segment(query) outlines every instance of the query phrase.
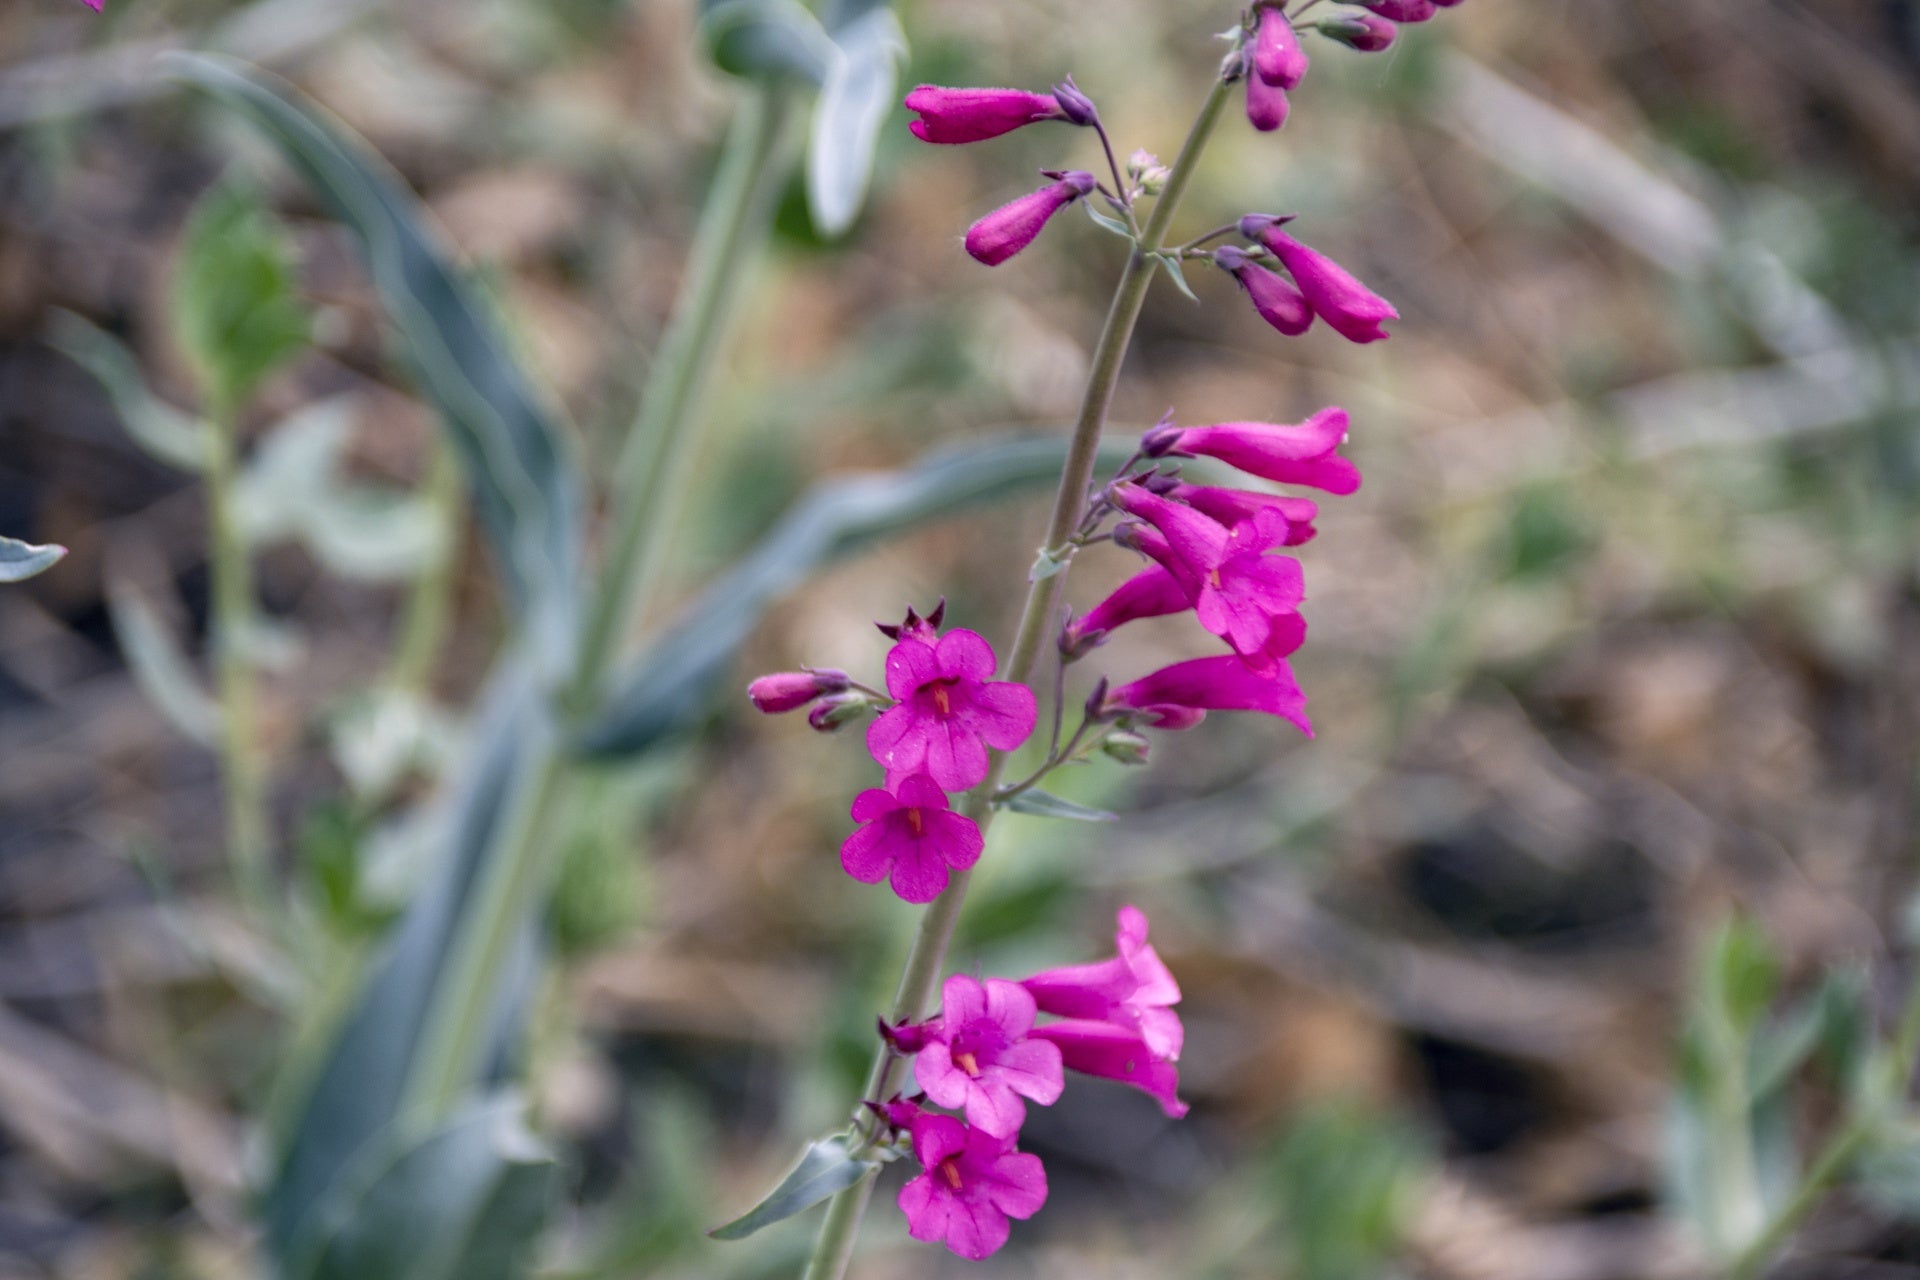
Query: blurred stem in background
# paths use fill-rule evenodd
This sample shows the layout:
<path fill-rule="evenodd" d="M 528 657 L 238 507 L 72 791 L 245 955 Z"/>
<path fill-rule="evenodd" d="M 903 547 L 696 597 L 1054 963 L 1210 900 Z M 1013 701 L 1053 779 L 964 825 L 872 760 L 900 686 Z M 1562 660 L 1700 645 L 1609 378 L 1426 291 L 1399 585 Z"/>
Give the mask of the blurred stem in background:
<path fill-rule="evenodd" d="M 438 554 L 414 583 L 407 597 L 387 683 L 402 693 L 423 697 L 430 692 L 434 663 L 440 652 L 452 611 L 459 558 L 459 528 L 464 507 L 461 468 L 455 452 L 438 431 L 430 439 L 427 472 L 420 491 L 443 535 Z"/>
<path fill-rule="evenodd" d="M 793 90 L 779 81 L 750 90 L 734 119 L 689 258 L 690 264 L 634 427 L 624 446 L 610 516 L 612 532 L 600 581 L 567 691 L 565 711 L 574 718 L 592 711 L 618 650 L 665 563 L 706 390 L 747 295 L 745 286 L 771 234 L 779 195 L 791 175 L 794 159 Z M 448 977 L 429 1010 L 423 1052 L 407 1089 L 412 1101 L 434 1119 L 447 1116 L 482 1070 L 498 983 L 525 904 L 542 897 L 564 840 L 556 828 L 567 812 L 563 732 L 551 734 L 521 776 L 509 802 L 500 855 L 488 860 L 473 911 L 463 917 L 449 961 Z"/>
<path fill-rule="evenodd" d="M 1069 540 L 1081 518 L 1105 421 L 1137 322 L 1173 217 L 1227 100 L 1231 82 L 1217 75 L 1171 170 L 1150 217 L 1123 270 L 1094 355 L 1049 522 L 1042 560 L 1059 566 L 1054 573 L 1032 579 L 1003 679 L 1029 683 L 1064 585 L 1072 549 Z M 923 1018 L 941 973 L 971 878 L 968 870 L 955 870 L 945 891 L 926 909 L 905 961 L 889 1020 L 895 1025 Z M 845 1275 L 877 1176 L 876 1169 L 831 1199 L 805 1275 L 806 1280 L 838 1280 Z M 898 1089 L 906 1061 L 883 1042 L 874 1060 L 865 1099 L 879 1104 Z M 1009 756 L 996 752 L 988 776 L 969 796 L 964 811 L 985 836 L 993 817 L 992 801 Z"/>
<path fill-rule="evenodd" d="M 236 885 L 248 908 L 263 922 L 276 915 L 268 870 L 268 820 L 266 810 L 264 756 L 257 738 L 250 630 L 255 626 L 250 559 L 236 519 L 237 412 L 229 398 L 223 395 L 208 399 L 204 480 L 208 506 L 213 651 L 219 709 L 220 757 L 228 852 Z"/>

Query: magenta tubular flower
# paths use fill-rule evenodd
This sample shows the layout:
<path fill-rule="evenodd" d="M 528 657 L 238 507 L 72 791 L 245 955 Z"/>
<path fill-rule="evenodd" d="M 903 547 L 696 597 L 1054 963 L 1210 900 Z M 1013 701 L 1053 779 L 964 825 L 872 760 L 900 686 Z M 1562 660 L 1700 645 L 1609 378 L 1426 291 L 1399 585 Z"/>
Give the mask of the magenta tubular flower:
<path fill-rule="evenodd" d="M 81 0 L 85 5 L 96 12 L 102 12 L 104 0 Z"/>
<path fill-rule="evenodd" d="M 1080 656 L 1103 642 L 1107 635 L 1125 623 L 1143 618 L 1179 613 L 1191 607 L 1191 600 L 1177 579 L 1165 568 L 1155 565 L 1131 577 L 1086 614 L 1071 621 L 1062 629 L 1060 649 L 1071 656 Z"/>
<path fill-rule="evenodd" d="M 1028 1219 L 1042 1207 L 1048 1195 L 1044 1169 L 1038 1157 L 1013 1150 L 1013 1136 L 995 1137 L 945 1116 L 925 1112 L 911 1124 L 914 1151 L 925 1171 L 904 1185 L 896 1201 L 909 1223 L 909 1235 L 918 1240 L 944 1244 L 952 1253 L 970 1260 L 985 1259 L 1007 1243 L 1010 1218 Z"/>
<path fill-rule="evenodd" d="M 1105 715 L 1129 713 L 1144 717 L 1156 728 L 1181 731 L 1198 724 L 1209 710 L 1259 711 L 1288 720 L 1309 737 L 1314 735 L 1305 710 L 1306 699 L 1279 651 L 1298 644 L 1304 633 L 1303 622 L 1277 623 L 1268 655 L 1275 670 L 1268 676 L 1253 671 L 1243 659 L 1227 656 L 1204 658 L 1173 664 L 1109 692 L 1101 707 Z"/>
<path fill-rule="evenodd" d="M 1292 336 L 1303 334 L 1312 324 L 1314 313 L 1305 296 L 1293 283 L 1253 261 L 1244 251 L 1229 245 L 1214 252 L 1215 264 L 1231 273 L 1249 297 L 1259 315 L 1283 335 Z"/>
<path fill-rule="evenodd" d="M 1312 500 L 1231 488 L 1191 485 L 1182 482 L 1169 492 L 1168 496 L 1184 502 L 1228 528 L 1258 518 L 1264 512 L 1270 512 L 1286 522 L 1287 530 L 1281 545 L 1296 546 L 1311 540 L 1318 533 L 1312 522 L 1317 518 L 1318 504 Z"/>
<path fill-rule="evenodd" d="M 1127 904 L 1117 913 L 1116 956 L 1109 960 L 1048 970 L 1020 982 L 1042 1012 L 1067 1018 L 1110 1023 L 1138 1032 L 1154 1057 L 1166 1061 L 1178 1060 L 1185 1035 L 1178 1015 L 1170 1008 L 1182 998 L 1177 982 L 1148 941 L 1149 921 L 1138 908 Z"/>
<path fill-rule="evenodd" d="M 1021 251 L 1033 241 L 1051 218 L 1063 208 L 1094 190 L 1097 183 L 1092 174 L 1082 171 L 1067 171 L 1051 184 L 1008 203 L 974 223 L 965 236 L 965 249 L 975 259 L 989 266 L 999 265 Z"/>
<path fill-rule="evenodd" d="M 906 778 L 891 790 L 868 789 L 854 799 L 849 815 L 860 825 L 844 842 L 840 851 L 844 871 L 861 882 L 872 884 L 888 878 L 894 892 L 907 903 L 922 904 L 933 901 L 948 886 L 950 871 L 969 868 L 978 860 L 985 841 L 973 820 L 950 810 L 948 798 L 930 778 L 918 775 Z"/>
<path fill-rule="evenodd" d="M 921 117 L 909 123 L 910 130 L 920 140 L 937 144 L 963 144 L 997 137 L 1035 122 L 1067 118 L 1067 114 L 1053 95 L 1001 88 L 946 88 L 922 84 L 906 96 L 903 104 Z"/>
<path fill-rule="evenodd" d="M 1250 215 L 1241 221 L 1241 233 L 1266 245 L 1293 276 L 1314 312 L 1350 341 L 1363 344 L 1389 337 L 1381 323 L 1400 318 L 1396 309 L 1382 297 L 1375 295 L 1336 262 L 1286 235 L 1277 220 L 1261 215 Z"/>
<path fill-rule="evenodd" d="M 1019 683 L 989 680 L 997 660 L 988 642 L 974 631 L 959 629 L 948 633 L 931 646 L 917 639 L 904 639 L 890 650 L 886 662 L 887 689 L 898 702 L 870 725 L 867 740 L 870 752 L 886 771 L 890 788 L 911 775 L 925 773 L 945 791 L 964 791 L 985 779 L 989 766 L 988 749 L 1013 750 L 1026 741 L 1037 721 L 1037 702 L 1031 689 Z"/>
<path fill-rule="evenodd" d="M 1260 132 L 1271 132 L 1281 128 L 1288 117 L 1290 107 L 1286 89 L 1267 83 L 1257 73 L 1246 76 L 1246 112 L 1249 122 Z"/>
<path fill-rule="evenodd" d="M 1397 23 L 1419 23 L 1431 19 L 1436 12 L 1436 0 L 1351 0 L 1364 8 Z"/>
<path fill-rule="evenodd" d="M 824 695 L 842 692 L 850 687 L 851 681 L 846 672 L 830 669 L 771 674 L 757 678 L 748 686 L 748 695 L 757 709 L 766 714 L 777 714 L 795 710 Z"/>
<path fill-rule="evenodd" d="M 1178 1068 L 1155 1055 L 1140 1032 L 1112 1023 L 1091 1020 L 1067 1019 L 1037 1027 L 1032 1035 L 1058 1045 L 1065 1068 L 1085 1074 L 1118 1081 L 1140 1089 L 1156 1099 L 1169 1117 L 1178 1118 L 1187 1114 L 1188 1106 L 1177 1098 Z"/>
<path fill-rule="evenodd" d="M 1397 35 L 1397 26 L 1384 18 L 1369 14 L 1345 15 L 1324 20 L 1316 24 L 1316 29 L 1322 34 L 1361 52 L 1379 52 L 1391 47 Z"/>
<path fill-rule="evenodd" d="M 964 1112 L 969 1125 L 991 1136 L 1011 1138 L 1025 1121 L 1023 1097 L 1048 1106 L 1057 1100 L 1063 1087 L 1061 1056 L 1054 1044 L 1030 1038 L 1037 1012 L 1036 1000 L 1020 984 L 990 977 L 984 984 L 965 975 L 952 975 L 944 983 L 942 1010 L 933 1032 L 914 1060 L 915 1079 L 933 1103 Z"/>
<path fill-rule="evenodd" d="M 1263 554 L 1286 537 L 1287 524 L 1275 515 L 1265 513 L 1230 530 L 1193 509 L 1151 493 L 1136 484 L 1124 484 L 1113 489 L 1114 504 L 1154 526 L 1160 537 L 1132 536 L 1130 543 L 1161 563 L 1188 593 L 1202 627 L 1227 641 L 1243 660 L 1270 671 L 1263 655 L 1274 616 L 1293 613 L 1305 595 L 1301 565 L 1291 558 Z"/>
<path fill-rule="evenodd" d="M 1156 429 L 1143 438 L 1143 447 L 1151 457 L 1172 454 L 1213 457 L 1251 475 L 1276 482 L 1305 485 L 1341 496 L 1358 490 L 1362 478 L 1356 466 L 1336 452 L 1346 438 L 1350 419 L 1344 410 L 1336 406 L 1323 409 L 1300 424 L 1230 423 L 1187 428 L 1169 427 Z"/>
<path fill-rule="evenodd" d="M 1277 4 L 1261 8 L 1252 51 L 1252 69 L 1255 76 L 1266 84 L 1288 90 L 1297 88 L 1308 69 L 1309 61 L 1282 6 Z"/>

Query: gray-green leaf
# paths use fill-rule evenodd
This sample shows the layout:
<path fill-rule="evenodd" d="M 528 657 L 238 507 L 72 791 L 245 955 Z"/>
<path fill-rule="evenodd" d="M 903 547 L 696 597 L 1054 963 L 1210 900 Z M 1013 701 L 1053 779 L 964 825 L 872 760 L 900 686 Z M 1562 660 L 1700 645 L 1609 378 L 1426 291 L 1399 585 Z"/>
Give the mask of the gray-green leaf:
<path fill-rule="evenodd" d="M 1091 822 L 1109 822 L 1118 820 L 1118 815 L 1108 811 L 1087 807 L 1034 788 L 1016 794 L 1004 803 L 1003 807 L 1012 812 L 1036 816 Z"/>
<path fill-rule="evenodd" d="M 209 425 L 158 398 L 148 387 L 132 354 L 116 338 L 72 312 L 55 311 L 48 339 L 49 343 L 87 370 L 103 386 L 131 439 L 150 455 L 183 471 L 198 472 L 205 466 L 209 446 Z"/>
<path fill-rule="evenodd" d="M 249 187 L 230 179 L 214 187 L 198 201 L 185 231 L 169 299 L 175 336 L 209 401 L 236 408 L 266 376 L 307 343 L 311 324 L 295 293 L 294 253 L 291 239 Z"/>
<path fill-rule="evenodd" d="M 219 707 L 205 690 L 176 637 L 152 606 L 125 582 L 110 578 L 105 593 L 111 624 L 136 683 L 171 725 L 191 740 L 211 748 L 218 740 L 221 718 Z"/>
<path fill-rule="evenodd" d="M 50 568 L 67 554 L 67 548 L 57 545 L 36 545 L 0 535 L 0 583 L 18 582 L 34 576 Z"/>
<path fill-rule="evenodd" d="M 698 26 L 714 65 L 731 74 L 755 79 L 790 74 L 816 86 L 825 83 L 837 54 L 833 42 L 818 20 L 796 0 L 702 0 Z"/>
<path fill-rule="evenodd" d="M 907 52 L 905 37 L 891 9 L 878 6 L 832 34 L 835 52 L 814 110 L 806 176 L 809 204 L 816 227 L 823 235 L 836 236 L 850 227 L 861 209 L 870 180 L 881 126 L 894 103 L 898 64 Z"/>
<path fill-rule="evenodd" d="M 720 1240 L 739 1240 L 773 1223 L 789 1218 L 852 1186 L 878 1167 L 878 1161 L 855 1158 L 850 1152 L 846 1135 L 838 1135 L 810 1143 L 795 1167 L 768 1196 L 746 1214 L 707 1233 Z"/>
<path fill-rule="evenodd" d="M 566 432 L 519 367 L 487 304 L 462 274 L 416 199 L 387 165 L 289 85 L 234 60 L 178 53 L 166 60 L 175 75 L 206 90 L 256 123 L 363 244 L 369 268 L 423 389 L 439 409 L 461 456 L 479 515 L 514 596 L 539 669 L 550 681 L 572 660 L 581 579 L 580 483 Z"/>

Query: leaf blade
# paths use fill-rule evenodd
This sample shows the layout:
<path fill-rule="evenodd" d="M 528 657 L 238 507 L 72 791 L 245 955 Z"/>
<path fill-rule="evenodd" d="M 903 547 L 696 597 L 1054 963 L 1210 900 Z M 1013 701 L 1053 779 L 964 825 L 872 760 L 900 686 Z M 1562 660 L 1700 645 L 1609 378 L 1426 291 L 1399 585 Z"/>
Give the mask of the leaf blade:
<path fill-rule="evenodd" d="M 0 583 L 11 583 L 23 581 L 49 569 L 68 554 L 66 547 L 55 544 L 38 545 L 0 535 Z"/>
<path fill-rule="evenodd" d="M 707 1232 L 712 1238 L 729 1241 L 742 1239 L 770 1225 L 796 1215 L 856 1184 L 879 1166 L 879 1161 L 854 1157 L 849 1149 L 847 1136 L 843 1134 L 811 1142 L 797 1164 L 766 1197 L 744 1215 Z"/>

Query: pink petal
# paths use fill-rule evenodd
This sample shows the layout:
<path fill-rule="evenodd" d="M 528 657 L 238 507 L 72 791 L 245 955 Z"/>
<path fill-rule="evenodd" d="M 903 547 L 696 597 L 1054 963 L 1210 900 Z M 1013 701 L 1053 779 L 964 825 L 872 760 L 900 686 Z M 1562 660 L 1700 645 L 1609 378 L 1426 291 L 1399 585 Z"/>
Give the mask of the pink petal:
<path fill-rule="evenodd" d="M 946 889 L 950 877 L 948 867 L 926 840 L 908 838 L 899 846 L 894 859 L 889 883 L 894 892 L 904 901 L 917 905 L 932 902 Z"/>
<path fill-rule="evenodd" d="M 898 701 L 905 702 L 923 685 L 940 677 L 941 671 L 933 649 L 917 640 L 901 640 L 890 649 L 885 662 L 887 691 Z"/>
<path fill-rule="evenodd" d="M 1017 1040 L 1031 1029 L 1036 1019 L 1037 1007 L 1033 997 L 1016 982 L 990 977 L 984 984 L 985 1003 L 984 1016 L 997 1024 L 1009 1040 Z"/>
<path fill-rule="evenodd" d="M 1011 1217 L 1025 1219 L 1032 1217 L 1046 1203 L 1048 1188 L 1044 1168 L 1039 1158 L 1031 1154 L 1015 1152 L 1000 1156 L 994 1164 L 991 1176 L 981 1181 L 986 1195 L 995 1206 Z"/>
<path fill-rule="evenodd" d="M 923 774 L 917 774 L 904 779 L 895 790 L 898 800 L 896 807 L 904 807 L 944 811 L 949 809 L 948 797 L 931 778 Z"/>
<path fill-rule="evenodd" d="M 1007 1215 L 986 1199 L 957 1199 L 947 1223 L 944 1241 L 950 1251 L 967 1260 L 981 1260 L 991 1255 L 1006 1244 L 1011 1230 Z"/>
<path fill-rule="evenodd" d="M 992 675 L 996 662 L 995 654 L 988 642 L 976 632 L 964 629 L 956 629 L 942 636 L 934 652 L 940 675 L 949 678 L 957 677 L 984 680 Z"/>
<path fill-rule="evenodd" d="M 962 814 L 928 811 L 922 816 L 927 829 L 925 840 L 948 867 L 957 870 L 968 869 L 977 863 L 984 846 L 984 838 L 976 822 Z"/>
<path fill-rule="evenodd" d="M 902 807 L 894 795 L 884 789 L 875 788 L 862 791 L 857 795 L 852 803 L 850 815 L 853 820 L 860 823 L 868 823 Z"/>
<path fill-rule="evenodd" d="M 988 997 L 985 988 L 980 982 L 965 974 L 953 974 L 946 979 L 942 988 L 942 1024 L 952 1032 L 956 1032 L 967 1024 L 987 1017 Z"/>
<path fill-rule="evenodd" d="M 915 1079 L 931 1100 L 939 1106 L 956 1109 L 964 1105 L 972 1084 L 972 1078 L 953 1064 L 949 1044 L 937 1040 L 927 1044 L 914 1058 L 913 1067 Z"/>
<path fill-rule="evenodd" d="M 980 1079 L 970 1081 L 964 1104 L 967 1121 L 983 1134 L 1009 1138 L 1018 1133 L 1026 1117 L 1025 1105 L 1004 1080 L 983 1075 Z"/>
<path fill-rule="evenodd" d="M 925 759 L 932 726 L 909 704 L 902 704 L 883 712 L 869 727 L 867 734 L 867 747 L 873 758 L 892 775 L 897 774 L 902 777 L 918 771 L 918 767 Z"/>
<path fill-rule="evenodd" d="M 895 851 L 883 822 L 874 822 L 856 829 L 841 845 L 841 863 L 847 874 L 864 883 L 875 884 L 885 877 L 894 859 Z"/>
<path fill-rule="evenodd" d="M 909 1222 L 909 1234 L 916 1239 L 932 1243 L 943 1242 L 947 1232 L 947 1223 L 953 1202 L 950 1189 L 940 1184 L 935 1174 L 927 1172 L 907 1182 L 898 1195 L 897 1204 Z"/>
<path fill-rule="evenodd" d="M 1043 1105 L 1050 1105 L 1058 1099 L 1063 1088 L 1062 1061 L 1057 1046 L 1044 1040 L 1024 1039 L 1001 1051 L 995 1060 L 994 1069 L 1012 1090 Z"/>
<path fill-rule="evenodd" d="M 1013 750 L 1024 744 L 1037 724 L 1037 701 L 1033 690 L 1026 685 L 1008 681 L 985 683 L 973 691 L 963 716 L 966 723 L 987 744 L 1002 751 Z"/>
<path fill-rule="evenodd" d="M 986 746 L 971 727 L 956 718 L 929 725 L 925 761 L 927 771 L 938 785 L 949 791 L 964 791 L 984 781 L 990 768 Z"/>
<path fill-rule="evenodd" d="M 959 1121 L 949 1117 L 923 1112 L 913 1123 L 911 1134 L 915 1155 L 922 1165 L 930 1169 L 948 1158 L 962 1154 L 968 1148 L 968 1132 Z"/>

